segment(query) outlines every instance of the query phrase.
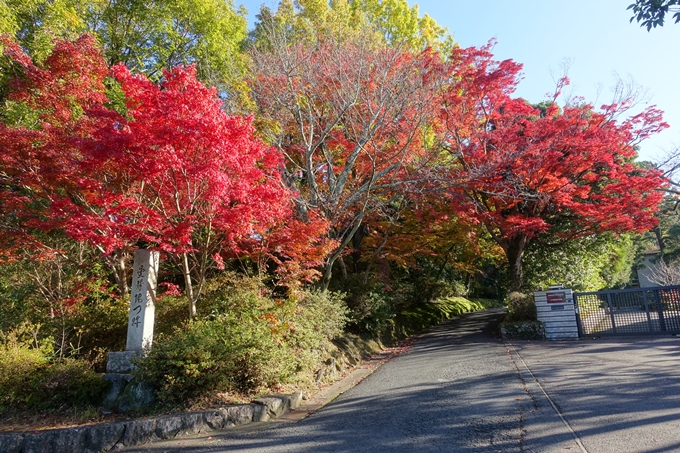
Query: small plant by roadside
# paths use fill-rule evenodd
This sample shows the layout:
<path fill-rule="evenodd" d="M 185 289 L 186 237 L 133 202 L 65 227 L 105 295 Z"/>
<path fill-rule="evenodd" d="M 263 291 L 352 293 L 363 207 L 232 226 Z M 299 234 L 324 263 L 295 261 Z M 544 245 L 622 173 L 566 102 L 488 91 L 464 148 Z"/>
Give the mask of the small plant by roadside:
<path fill-rule="evenodd" d="M 536 307 L 533 296 L 518 292 L 511 292 L 506 299 L 506 303 L 508 314 L 505 320 L 507 322 L 530 321 L 537 321 L 537 316 Z"/>
<path fill-rule="evenodd" d="M 305 291 L 290 297 L 275 298 L 270 295 L 252 279 L 245 278 L 235 279 L 217 284 L 205 298 L 202 317 L 184 323 L 168 333 L 162 333 L 157 337 L 147 357 L 138 363 L 137 376 L 157 389 L 157 399 L 161 407 L 184 407 L 218 394 L 233 393 L 249 394 L 297 379 L 302 375 L 311 373 L 322 359 L 324 346 L 341 333 L 346 321 L 346 308 L 341 294 L 316 291 Z"/>
<path fill-rule="evenodd" d="M 511 292 L 506 299 L 506 305 L 508 313 L 500 327 L 503 338 L 507 338 L 523 340 L 536 340 L 545 338 L 545 331 L 543 323 L 537 321 L 537 314 L 536 307 L 533 295 L 529 295 L 518 292 Z"/>

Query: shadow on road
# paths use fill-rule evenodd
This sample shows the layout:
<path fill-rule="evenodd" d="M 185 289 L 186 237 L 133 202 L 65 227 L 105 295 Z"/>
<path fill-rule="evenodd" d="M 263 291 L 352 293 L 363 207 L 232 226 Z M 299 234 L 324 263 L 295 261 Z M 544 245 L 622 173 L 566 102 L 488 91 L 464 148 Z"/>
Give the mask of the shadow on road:
<path fill-rule="evenodd" d="M 321 411 L 294 425 L 277 426 L 273 429 L 226 432 L 196 441 L 182 440 L 130 449 L 125 451 L 175 451 L 194 452 L 217 451 L 266 452 L 429 452 L 452 451 L 485 452 L 521 452 L 521 412 L 533 409 L 530 399 L 523 393 L 512 364 L 502 343 L 491 334 L 503 314 L 502 309 L 467 315 L 447 322 L 432 329 L 418 338 L 409 350 L 384 365 L 358 386 L 347 392 Z"/>
<path fill-rule="evenodd" d="M 680 380 L 677 373 L 680 368 L 680 341 L 675 338 L 656 338 L 647 337 L 573 342 L 515 342 L 515 348 L 590 452 L 653 452 L 680 451 Z"/>

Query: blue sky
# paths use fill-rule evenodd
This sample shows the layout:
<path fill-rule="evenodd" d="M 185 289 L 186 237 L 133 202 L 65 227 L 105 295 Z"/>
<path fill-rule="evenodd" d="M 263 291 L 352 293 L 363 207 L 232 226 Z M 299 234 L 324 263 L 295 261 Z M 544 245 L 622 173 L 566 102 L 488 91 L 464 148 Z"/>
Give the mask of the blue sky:
<path fill-rule="evenodd" d="M 510 58 L 524 65 L 524 78 L 517 90 L 517 95 L 534 102 L 544 99 L 546 94 L 554 90 L 554 79 L 560 75 L 563 61 L 570 61 L 569 77 L 572 85 L 564 91 L 584 98 L 598 107 L 612 99 L 612 88 L 616 81 L 616 74 L 624 80 L 632 79 L 647 92 L 651 104 L 655 104 L 665 112 L 665 119 L 671 127 L 657 136 L 644 142 L 641 146 L 640 159 L 659 160 L 666 152 L 680 146 L 680 25 L 667 20 L 666 26 L 648 32 L 636 23 L 629 23 L 631 13 L 625 9 L 632 0 L 419 0 L 409 2 L 419 5 L 421 15 L 427 13 L 452 33 L 456 41 L 465 47 L 483 45 L 492 38 L 498 40 L 493 52 L 499 60 Z M 278 0 L 235 0 L 235 5 L 244 4 L 248 11 L 251 24 L 261 4 L 276 8 Z"/>

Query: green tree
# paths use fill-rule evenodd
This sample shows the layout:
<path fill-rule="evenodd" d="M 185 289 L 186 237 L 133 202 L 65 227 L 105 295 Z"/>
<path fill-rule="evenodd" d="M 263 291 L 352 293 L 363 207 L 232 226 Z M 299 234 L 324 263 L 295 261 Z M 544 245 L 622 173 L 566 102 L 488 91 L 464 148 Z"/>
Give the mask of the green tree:
<path fill-rule="evenodd" d="M 445 55 L 449 53 L 453 44 L 453 39 L 447 29 L 438 25 L 434 19 L 427 14 L 420 16 L 418 4 L 410 7 L 407 0 L 354 0 L 351 5 L 356 14 L 365 14 L 370 23 L 374 24 L 385 38 L 389 44 L 396 45 L 402 43 L 417 51 L 427 47 L 431 47 Z"/>
<path fill-rule="evenodd" d="M 609 233 L 603 233 L 578 238 L 559 244 L 546 244 L 539 238 L 530 244 L 524 255 L 525 287 L 531 289 L 546 288 L 551 285 L 562 284 L 566 287 L 581 291 L 594 291 L 602 289 L 619 287 L 628 283 L 631 274 L 636 248 L 631 234 L 616 235 Z"/>
<path fill-rule="evenodd" d="M 663 26 L 666 14 L 673 13 L 674 23 L 680 22 L 680 0 L 636 0 L 633 4 L 629 5 L 627 9 L 632 11 L 634 15 L 631 17 L 630 22 L 637 21 L 641 26 L 646 27 L 648 31 L 659 26 Z"/>
<path fill-rule="evenodd" d="M 410 7 L 407 0 L 337 0 L 330 2 L 326 0 L 282 0 L 275 12 L 265 6 L 261 8 L 257 23 L 251 35 L 252 39 L 260 44 L 272 33 L 267 28 L 273 24 L 286 30 L 287 35 L 296 41 L 315 40 L 318 36 L 329 35 L 350 40 L 360 35 L 365 39 L 369 34 L 373 34 L 376 43 L 402 47 L 417 53 L 429 47 L 447 56 L 453 46 L 453 39 L 446 28 L 439 25 L 427 14 L 420 16 L 418 5 Z"/>
<path fill-rule="evenodd" d="M 229 107 L 234 108 L 247 102 L 244 78 L 247 66 L 245 58 L 240 49 L 241 43 L 248 35 L 244 9 L 235 10 L 233 0 L 107 0 L 0 0 L 0 31 L 10 32 L 35 61 L 40 61 L 49 55 L 55 38 L 72 40 L 84 33 L 94 34 L 105 51 L 105 57 L 109 66 L 121 62 L 133 71 L 142 72 L 154 80 L 162 78 L 162 69 L 182 64 L 195 64 L 200 80 L 219 89 L 223 99 L 231 101 Z"/>

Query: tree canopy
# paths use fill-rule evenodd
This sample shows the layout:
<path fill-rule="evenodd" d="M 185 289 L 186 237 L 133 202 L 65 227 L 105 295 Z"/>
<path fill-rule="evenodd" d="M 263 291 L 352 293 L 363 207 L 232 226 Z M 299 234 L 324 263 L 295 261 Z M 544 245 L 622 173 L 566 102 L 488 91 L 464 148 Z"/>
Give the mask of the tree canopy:
<path fill-rule="evenodd" d="M 180 65 L 196 64 L 198 78 L 210 86 L 217 86 L 223 99 L 231 101 L 230 107 L 234 108 L 246 102 L 246 88 L 243 81 L 247 65 L 239 46 L 247 35 L 247 25 L 244 11 L 235 9 L 233 0 L 155 0 L 151 2 L 134 0 L 99 1 L 95 0 L 38 0 L 20 1 L 10 0 L 0 2 L 0 18 L 0 32 L 8 32 L 38 63 L 50 54 L 55 38 L 74 40 L 83 33 L 92 33 L 104 50 L 104 57 L 109 65 L 123 63 L 134 72 L 142 72 L 153 80 L 161 79 L 164 69 Z"/>
<path fill-rule="evenodd" d="M 491 236 L 503 249 L 510 265 L 512 286 L 519 288 L 522 283 L 522 255 L 529 242 L 544 232 L 559 241 L 601 232 L 646 231 L 657 223 L 654 215 L 663 196 L 664 179 L 659 171 L 634 165 L 635 143 L 667 127 L 657 109 L 650 107 L 620 123 L 614 119 L 629 107 L 630 99 L 614 105 L 604 105 L 599 112 L 589 105 L 566 105 L 560 109 L 554 102 L 538 109 L 523 99 L 511 97 L 521 66 L 509 61 L 495 62 L 488 48 L 478 49 L 454 49 L 451 59 L 451 83 L 446 93 L 442 111 L 442 141 L 454 162 L 441 170 L 450 172 L 452 199 L 460 212 L 483 224 Z"/>
<path fill-rule="evenodd" d="M 446 28 L 440 26 L 427 14 L 421 16 L 417 5 L 410 7 L 407 0 L 339 0 L 331 2 L 324 0 L 282 0 L 275 12 L 264 5 L 261 9 L 255 27 L 250 36 L 257 43 L 264 44 L 275 27 L 281 32 L 285 30 L 289 40 L 311 42 L 321 37 L 352 40 L 359 37 L 371 39 L 375 42 L 405 49 L 418 53 L 429 47 L 446 56 L 453 46 L 453 39 Z"/>
<path fill-rule="evenodd" d="M 674 13 L 673 18 L 675 23 L 680 22 L 680 1 L 676 0 L 637 0 L 627 8 L 634 14 L 630 21 L 636 20 L 641 26 L 646 27 L 648 31 L 659 26 L 663 26 L 667 13 Z"/>
<path fill-rule="evenodd" d="M 403 186 L 414 166 L 422 165 L 427 159 L 423 152 L 424 129 L 434 116 L 438 85 L 441 81 L 433 53 L 427 52 L 418 55 L 383 45 L 376 46 L 368 39 L 346 40 L 342 38 L 329 37 L 312 43 L 294 43 L 286 45 L 286 30 L 277 30 L 268 39 L 274 44 L 255 48 L 250 52 L 255 66 L 256 78 L 252 84 L 260 115 L 272 124 L 269 140 L 277 146 L 287 158 L 286 179 L 291 187 L 298 191 L 297 204 L 300 212 L 319 211 L 331 224 L 331 237 L 339 241 L 337 249 L 327 258 L 325 273 L 328 281 L 332 267 L 361 226 L 365 216 L 390 203 L 396 188 Z"/>
<path fill-rule="evenodd" d="M 110 74 L 118 82 L 125 99 L 124 115 L 107 105 L 105 78 L 110 72 L 92 38 L 86 35 L 75 42 L 59 41 L 40 68 L 16 44 L 6 41 L 6 55 L 17 74 L 9 83 L 8 100 L 20 114 L 11 115 L 0 126 L 0 141 L 8 152 L 0 156 L 0 171 L 4 178 L 0 198 L 4 207 L 6 234 L 17 239 L 2 245 L 7 247 L 32 240 L 27 226 L 44 231 L 60 229 L 73 239 L 95 245 L 106 255 L 125 251 L 141 242 L 178 258 L 192 312 L 209 268 L 222 265 L 223 258 L 251 252 L 290 222 L 299 228 L 292 213 L 291 194 L 281 181 L 282 155 L 255 138 L 251 118 L 226 115 L 215 90 L 204 87 L 196 78 L 195 68 L 179 66 L 165 73 L 162 82 L 154 83 L 143 75 L 133 75 L 122 63 L 113 67 Z M 319 232 L 308 228 L 310 241 L 293 241 L 300 254 L 309 253 Z M 285 261 L 288 245 L 277 243 L 279 262 Z M 325 223 L 312 223 L 323 232 Z M 194 292 L 193 279 L 199 284 Z M 309 256 L 306 261 L 316 264 Z"/>
<path fill-rule="evenodd" d="M 231 1 L 206 0 L 154 1 L 154 9 L 135 1 L 98 3 L 91 0 L 28 1 L 0 3 L 9 12 L 0 24 L 13 38 L 5 38 L 0 74 L 1 140 L 8 152 L 0 158 L 4 212 L 0 221 L 8 239 L 2 248 L 7 257 L 22 249 L 38 250 L 49 233 L 97 248 L 125 293 L 125 263 L 133 247 L 154 246 L 170 256 L 193 308 L 208 275 L 232 257 L 245 257 L 278 277 L 279 288 L 324 276 L 320 285 L 327 289 L 333 280 L 350 281 L 353 273 L 367 284 L 371 277 L 389 280 L 393 268 L 406 273 L 430 269 L 432 276 L 455 275 L 469 283 L 483 266 L 498 268 L 499 256 L 507 262 L 513 287 L 522 286 L 522 259 L 527 249 L 536 263 L 569 241 L 602 246 L 614 260 L 627 255 L 610 247 L 615 235 L 651 229 L 666 182 L 657 170 L 635 164 L 635 144 L 667 126 L 654 106 L 621 122 L 617 119 L 630 108 L 630 99 L 599 108 L 585 103 L 557 105 L 554 98 L 536 105 L 513 95 L 522 66 L 511 60 L 495 62 L 490 45 L 466 49 L 454 44 L 448 32 L 405 0 L 282 0 L 275 11 L 263 6 L 253 31 L 246 39 L 243 11 L 236 11 Z M 249 104 L 252 118 L 227 114 Z M 604 265 L 584 270 L 581 275 L 602 274 Z M 615 282 L 614 276 L 589 280 Z"/>

